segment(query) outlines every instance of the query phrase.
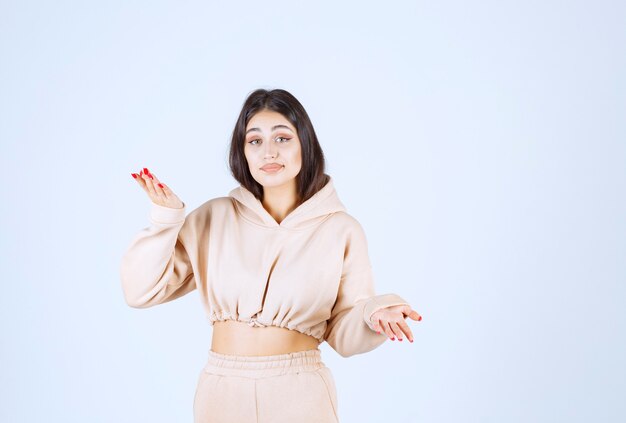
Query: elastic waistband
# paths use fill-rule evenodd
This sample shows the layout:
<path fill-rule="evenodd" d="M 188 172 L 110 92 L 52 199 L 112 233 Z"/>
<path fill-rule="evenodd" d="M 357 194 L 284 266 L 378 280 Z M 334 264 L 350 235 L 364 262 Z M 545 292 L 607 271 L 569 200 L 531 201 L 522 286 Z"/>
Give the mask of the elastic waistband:
<path fill-rule="evenodd" d="M 314 371 L 325 366 L 321 359 L 321 349 L 314 349 L 274 355 L 260 356 L 250 356 L 234 355 L 218 353 L 209 349 L 208 354 L 208 360 L 204 369 L 209 373 L 226 376 L 233 376 L 250 377 L 254 378 L 301 372 L 302 371 Z"/>

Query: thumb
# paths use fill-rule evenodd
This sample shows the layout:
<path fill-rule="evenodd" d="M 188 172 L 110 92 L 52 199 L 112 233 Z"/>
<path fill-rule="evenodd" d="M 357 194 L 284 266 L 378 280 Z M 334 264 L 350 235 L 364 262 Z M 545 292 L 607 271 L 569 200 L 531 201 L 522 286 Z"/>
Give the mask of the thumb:
<path fill-rule="evenodd" d="M 409 314 L 408 312 L 408 317 L 412 318 L 413 320 L 420 321 L 422 320 L 422 316 L 418 314 L 415 310 L 411 310 Z"/>

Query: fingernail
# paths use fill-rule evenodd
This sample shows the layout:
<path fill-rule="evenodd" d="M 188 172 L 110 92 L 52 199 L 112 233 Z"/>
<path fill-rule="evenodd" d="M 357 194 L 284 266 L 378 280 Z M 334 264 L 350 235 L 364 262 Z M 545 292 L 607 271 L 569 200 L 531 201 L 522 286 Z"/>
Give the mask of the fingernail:
<path fill-rule="evenodd" d="M 400 337 L 399 341 L 403 341 L 402 337 L 401 339 Z"/>
<path fill-rule="evenodd" d="M 158 183 L 158 186 L 162 188 L 163 188 L 163 185 L 160 183 Z"/>
<path fill-rule="evenodd" d="M 395 341 L 395 338 L 391 338 L 392 341 Z"/>
<path fill-rule="evenodd" d="M 134 173 L 131 173 L 132 177 L 136 179 L 137 177 L 138 176 Z"/>
<path fill-rule="evenodd" d="M 413 340 L 410 340 L 411 343 L 413 343 Z"/>
<path fill-rule="evenodd" d="M 419 316 L 418 319 L 418 321 L 421 321 L 422 320 L 422 316 Z"/>
<path fill-rule="evenodd" d="M 147 175 L 149 175 L 149 172 L 147 168 L 143 168 L 143 172 Z"/>

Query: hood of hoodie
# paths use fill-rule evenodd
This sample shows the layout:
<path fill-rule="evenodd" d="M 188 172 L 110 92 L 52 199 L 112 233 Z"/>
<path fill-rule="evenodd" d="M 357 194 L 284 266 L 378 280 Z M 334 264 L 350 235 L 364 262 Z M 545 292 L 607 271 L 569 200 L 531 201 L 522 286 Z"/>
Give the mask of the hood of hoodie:
<path fill-rule="evenodd" d="M 272 228 L 276 228 L 280 227 L 292 229 L 303 229 L 317 225 L 330 214 L 340 211 L 346 211 L 335 190 L 332 177 L 329 177 L 327 184 L 307 200 L 289 213 L 279 224 L 262 205 L 261 201 L 256 198 L 251 192 L 241 185 L 231 190 L 228 195 L 234 200 L 238 212 L 242 217 L 251 222 L 258 225 Z"/>

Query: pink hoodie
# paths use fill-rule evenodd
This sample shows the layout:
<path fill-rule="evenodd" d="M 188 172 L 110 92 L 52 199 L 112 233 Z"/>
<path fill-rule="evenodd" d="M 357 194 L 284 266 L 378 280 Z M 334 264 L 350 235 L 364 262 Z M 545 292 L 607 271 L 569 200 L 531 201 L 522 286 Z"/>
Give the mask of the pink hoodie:
<path fill-rule="evenodd" d="M 359 222 L 348 213 L 338 197 L 331 177 L 323 188 L 277 223 L 253 194 L 241 185 L 230 191 L 228 197 L 218 197 L 207 201 L 185 216 L 185 208 L 175 209 L 152 204 L 149 219 L 151 224 L 135 235 L 121 260 L 121 281 L 126 302 L 132 307 L 144 308 L 171 301 L 197 289 L 210 324 L 229 319 L 247 322 L 251 327 L 278 326 L 313 336 L 321 342 L 325 341 L 343 357 L 367 352 L 381 345 L 388 338 L 384 332 L 375 333 L 369 316 L 381 308 L 408 303 L 394 293 L 376 295 L 365 233 Z"/>

